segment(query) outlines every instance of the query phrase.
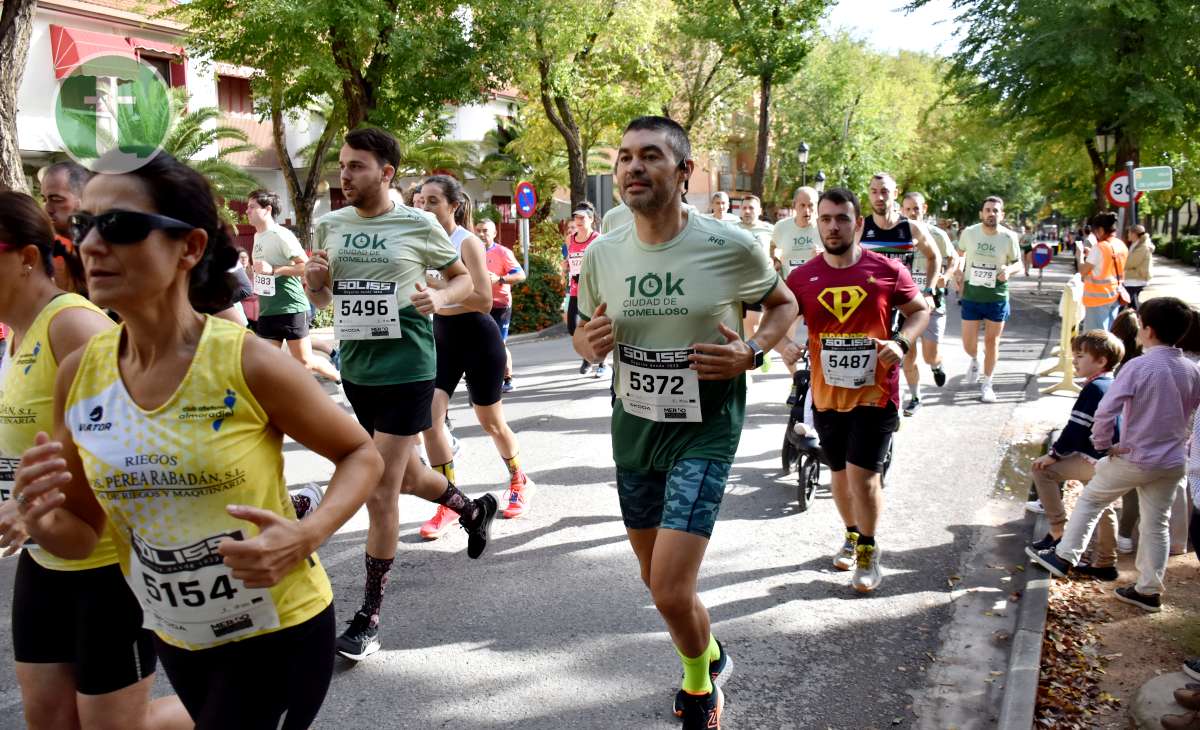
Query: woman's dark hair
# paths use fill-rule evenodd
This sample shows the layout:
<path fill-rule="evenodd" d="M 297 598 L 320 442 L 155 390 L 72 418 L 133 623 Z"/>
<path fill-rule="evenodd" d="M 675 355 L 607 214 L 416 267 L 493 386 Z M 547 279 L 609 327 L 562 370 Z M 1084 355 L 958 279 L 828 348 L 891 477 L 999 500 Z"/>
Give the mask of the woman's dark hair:
<path fill-rule="evenodd" d="M 1141 323 L 1136 310 L 1130 309 L 1125 309 L 1118 314 L 1110 327 L 1110 332 L 1118 338 L 1124 344 L 1124 352 L 1119 365 L 1123 365 L 1128 361 L 1142 354 L 1142 349 L 1136 340 Z"/>
<path fill-rule="evenodd" d="M 1159 341 L 1166 345 L 1175 346 L 1195 324 L 1197 312 L 1180 299 L 1173 297 L 1157 297 L 1141 303 L 1138 311 L 1143 325 L 1151 329 Z"/>
<path fill-rule="evenodd" d="M 234 284 L 226 272 L 238 263 L 238 250 L 234 245 L 226 227 L 219 215 L 211 187 L 202 175 L 165 152 L 160 152 L 145 164 L 127 174 L 141 180 L 158 213 L 182 221 L 205 231 L 208 236 L 207 245 L 202 258 L 190 273 L 189 300 L 198 311 L 207 312 L 221 311 L 231 305 Z M 171 231 L 163 231 L 167 235 L 172 235 Z"/>
<path fill-rule="evenodd" d="M 403 198 L 405 206 L 413 207 L 415 196 L 421 191 L 421 183 L 417 182 L 410 185 L 403 193 Z"/>
<path fill-rule="evenodd" d="M 1192 313 L 1192 321 L 1191 325 L 1182 337 L 1175 345 L 1186 353 L 1200 353 L 1200 311 L 1193 308 Z"/>
<path fill-rule="evenodd" d="M 457 225 L 473 230 L 473 220 L 472 201 L 458 180 L 448 175 L 433 175 L 424 180 L 420 187 L 433 183 L 440 186 L 449 202 L 457 205 L 454 214 L 454 220 Z"/>
<path fill-rule="evenodd" d="M 53 257 L 56 241 L 54 228 L 50 218 L 31 196 L 20 192 L 8 190 L 0 192 L 0 241 L 17 246 L 33 245 L 38 248 L 44 271 L 50 278 L 54 277 Z"/>

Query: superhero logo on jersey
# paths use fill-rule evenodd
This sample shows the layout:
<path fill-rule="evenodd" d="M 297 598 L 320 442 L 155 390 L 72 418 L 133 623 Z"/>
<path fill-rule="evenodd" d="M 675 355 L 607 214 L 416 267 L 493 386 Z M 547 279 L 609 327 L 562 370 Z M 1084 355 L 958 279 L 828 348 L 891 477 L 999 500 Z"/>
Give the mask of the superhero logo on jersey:
<path fill-rule="evenodd" d="M 856 285 L 847 287 L 834 287 L 823 289 L 817 297 L 818 301 L 841 323 L 845 323 L 867 297 L 867 292 L 861 287 Z"/>

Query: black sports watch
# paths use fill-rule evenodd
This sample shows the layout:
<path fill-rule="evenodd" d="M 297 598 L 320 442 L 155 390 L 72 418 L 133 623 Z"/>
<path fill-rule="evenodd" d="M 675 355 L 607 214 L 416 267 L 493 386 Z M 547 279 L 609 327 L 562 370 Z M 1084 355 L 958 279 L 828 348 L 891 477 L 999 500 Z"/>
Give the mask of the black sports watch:
<path fill-rule="evenodd" d="M 766 353 L 762 349 L 752 338 L 745 341 L 752 351 L 753 357 L 753 365 L 752 369 L 756 369 L 761 368 L 765 360 Z"/>
<path fill-rule="evenodd" d="M 891 339 L 899 345 L 904 355 L 908 354 L 911 348 L 911 345 L 907 339 L 901 333 L 896 333 Z"/>

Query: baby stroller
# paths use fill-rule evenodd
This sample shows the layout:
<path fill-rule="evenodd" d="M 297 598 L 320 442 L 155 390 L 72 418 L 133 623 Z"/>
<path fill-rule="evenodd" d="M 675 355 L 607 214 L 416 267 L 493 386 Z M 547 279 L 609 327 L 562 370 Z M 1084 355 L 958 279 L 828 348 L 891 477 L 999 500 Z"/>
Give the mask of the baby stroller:
<path fill-rule="evenodd" d="M 784 437 L 781 460 L 784 474 L 790 474 L 793 468 L 797 468 L 797 500 L 799 512 L 805 512 L 811 504 L 820 481 L 822 464 L 828 469 L 828 463 L 822 450 L 816 430 L 812 423 L 810 411 L 806 420 L 806 409 L 810 395 L 811 369 L 808 349 L 804 347 L 801 357 L 797 362 L 791 391 L 786 403 L 791 407 Z M 892 460 L 894 444 L 890 444 L 884 464 L 881 479 L 885 479 Z"/>

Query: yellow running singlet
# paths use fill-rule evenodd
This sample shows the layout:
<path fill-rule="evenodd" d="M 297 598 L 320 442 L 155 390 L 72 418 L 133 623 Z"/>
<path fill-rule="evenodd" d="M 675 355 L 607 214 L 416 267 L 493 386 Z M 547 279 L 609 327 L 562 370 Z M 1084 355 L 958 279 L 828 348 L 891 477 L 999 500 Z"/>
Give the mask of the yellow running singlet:
<path fill-rule="evenodd" d="M 103 316 L 102 312 L 85 298 L 73 293 L 66 293 L 53 298 L 36 317 L 14 352 L 9 339 L 0 369 L 0 501 L 10 499 L 16 470 L 22 453 L 34 444 L 36 434 L 41 431 L 53 436 L 53 408 L 54 390 L 59 364 L 51 348 L 49 333 L 51 323 L 59 313 L 72 308 L 89 309 Z M 69 560 L 60 558 L 34 546 L 29 546 L 30 554 L 41 566 L 54 570 L 74 571 L 103 567 L 117 562 L 117 555 L 110 530 L 106 530 L 90 557 L 80 560 Z"/>
<path fill-rule="evenodd" d="M 233 323 L 208 316 L 193 360 L 182 382 L 165 404 L 149 412 L 134 403 L 120 377 L 118 359 L 123 326 L 92 338 L 68 395 L 65 419 L 79 450 L 90 485 L 112 524 L 122 570 L 144 610 L 144 627 L 155 630 L 165 642 L 188 649 L 205 648 L 297 625 L 317 615 L 333 601 L 330 583 L 315 554 L 269 589 L 248 589 L 223 563 L 216 546 L 224 538 L 249 539 L 258 534 L 257 526 L 230 516 L 225 509 L 230 504 L 253 506 L 296 520 L 283 476 L 282 433 L 272 426 L 244 380 L 241 349 L 249 331 Z"/>

